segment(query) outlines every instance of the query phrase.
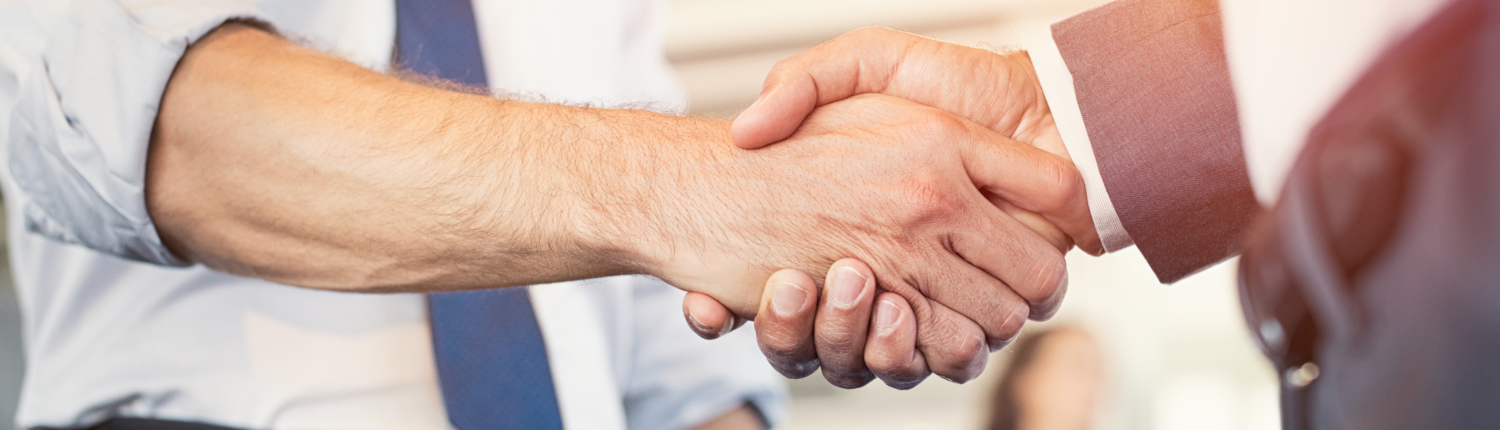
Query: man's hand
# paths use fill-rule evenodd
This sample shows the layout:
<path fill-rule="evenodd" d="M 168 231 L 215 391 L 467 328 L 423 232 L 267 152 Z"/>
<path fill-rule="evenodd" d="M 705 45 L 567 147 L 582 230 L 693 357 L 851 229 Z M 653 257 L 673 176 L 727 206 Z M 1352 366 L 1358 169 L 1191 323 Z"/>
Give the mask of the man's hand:
<path fill-rule="evenodd" d="M 806 272 L 824 272 L 837 258 L 850 256 L 869 264 L 875 273 L 853 283 L 858 290 L 834 289 L 847 283 L 830 284 L 834 302 L 868 307 L 878 287 L 908 299 L 915 319 L 925 325 L 920 342 L 964 360 L 930 360 L 936 372 L 960 380 L 978 371 L 971 353 L 1008 342 L 1035 308 L 1050 314 L 1066 276 L 1061 250 L 994 206 L 979 189 L 1007 185 L 1066 194 L 1083 192 L 1070 164 L 1046 152 L 1009 139 L 946 112 L 888 96 L 864 95 L 824 106 L 809 116 L 803 127 L 781 144 L 754 151 L 734 150 L 712 163 L 684 164 L 662 172 L 657 176 L 674 179 L 655 188 L 667 201 L 694 200 L 705 216 L 685 221 L 715 234 L 680 242 L 660 241 L 653 266 L 671 269 L 652 273 L 681 288 L 714 294 L 740 317 L 755 317 L 763 304 L 760 286 L 775 269 L 791 267 Z M 774 312 L 809 308 L 816 292 L 773 285 L 765 294 Z M 733 285 L 733 292 L 715 289 Z"/>
<path fill-rule="evenodd" d="M 737 146 L 749 149 L 764 147 L 791 135 L 815 108 L 859 94 L 878 93 L 906 99 L 964 117 L 1014 140 L 1030 144 L 1070 161 L 1028 55 L 1024 52 L 1005 54 L 943 42 L 885 28 L 871 27 L 855 31 L 778 62 L 767 77 L 760 98 L 736 119 L 730 132 Z M 1013 187 L 999 187 L 985 190 L 1018 207 L 1006 208 L 1040 233 L 1053 239 L 1058 227 L 1081 249 L 1097 256 L 1103 251 L 1085 202 L 1038 201 L 1030 191 Z"/>
<path fill-rule="evenodd" d="M 869 28 L 853 32 L 778 63 L 767 79 L 761 97 L 737 119 L 731 131 L 737 145 L 747 148 L 760 148 L 792 134 L 815 108 L 858 94 L 880 93 L 903 98 L 957 114 L 1001 134 L 1045 150 L 1063 160 L 1069 160 L 1026 53 L 1002 54 L 945 43 L 887 29 Z M 915 338 L 916 327 L 908 323 L 882 327 L 881 321 L 907 322 L 903 299 L 884 295 L 874 309 L 816 305 L 791 314 L 763 314 L 756 322 L 761 344 L 772 364 L 790 377 L 803 377 L 822 364 L 826 378 L 842 387 L 861 386 L 875 376 L 898 388 L 912 387 L 925 376 L 921 361 L 942 353 L 923 347 L 919 353 L 909 341 L 903 348 L 900 339 Z M 1094 255 L 1103 251 L 1082 193 L 1064 195 L 1010 184 L 984 189 L 989 200 L 1063 249 L 1074 243 Z M 694 330 L 708 339 L 728 332 L 741 323 L 710 298 L 689 293 L 683 308 Z M 802 288 L 812 290 L 808 275 L 783 272 L 767 283 L 804 280 Z M 1030 315 L 1035 320 L 1049 317 L 1056 304 L 1033 305 Z M 829 286 L 837 272 L 864 266 L 852 259 L 829 271 Z M 868 327 L 869 337 L 852 336 L 848 333 L 864 333 Z M 962 361 L 954 357 L 939 357 L 948 361 Z M 875 315 L 874 329 L 867 315 Z"/>

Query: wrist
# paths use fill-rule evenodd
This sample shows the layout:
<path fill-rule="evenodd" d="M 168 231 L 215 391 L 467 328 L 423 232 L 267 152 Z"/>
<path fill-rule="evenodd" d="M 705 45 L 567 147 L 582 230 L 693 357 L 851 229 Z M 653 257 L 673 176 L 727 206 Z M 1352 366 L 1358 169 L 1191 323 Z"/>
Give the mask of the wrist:
<path fill-rule="evenodd" d="M 478 258 L 487 271 L 507 272 L 503 277 L 522 275 L 532 284 L 641 273 L 631 248 L 623 246 L 626 220 L 636 218 L 618 213 L 620 196 L 626 195 L 620 183 L 611 179 L 619 168 L 617 152 L 634 143 L 607 128 L 619 119 L 609 117 L 611 111 L 549 104 L 486 99 L 487 106 L 464 110 L 476 113 L 470 118 L 452 121 L 487 124 L 481 134 L 489 137 L 485 150 L 463 155 L 464 161 L 487 166 L 473 176 L 477 181 L 454 181 L 454 185 L 480 206 L 475 217 L 466 224 L 476 233 L 463 235 L 470 246 L 454 247 L 466 258 Z"/>
<path fill-rule="evenodd" d="M 582 202 L 574 227 L 588 246 L 629 273 L 654 275 L 681 289 L 705 293 L 725 304 L 742 317 L 752 316 L 759 302 L 760 288 L 769 272 L 760 273 L 745 261 L 764 254 L 745 238 L 747 233 L 758 230 L 746 208 L 754 206 L 754 186 L 744 180 L 756 176 L 742 158 L 747 152 L 734 147 L 729 134 L 730 122 L 629 111 L 611 111 L 607 114 L 632 115 L 631 120 L 606 120 L 599 123 L 607 135 L 620 137 L 599 153 L 606 154 L 609 168 L 586 179 L 596 183 L 582 188 L 590 199 Z"/>
<path fill-rule="evenodd" d="M 707 241 L 702 232 L 717 219 L 705 215 L 708 196 L 698 192 L 705 172 L 714 168 L 715 162 L 734 150 L 728 134 L 729 122 L 629 110 L 590 109 L 574 124 L 579 135 L 567 144 L 584 145 L 567 156 L 570 166 L 564 168 L 568 184 L 554 201 L 565 243 L 583 253 L 581 257 L 622 274 L 645 274 L 671 279 L 671 268 L 682 266 L 681 255 L 697 255 L 696 249 Z"/>

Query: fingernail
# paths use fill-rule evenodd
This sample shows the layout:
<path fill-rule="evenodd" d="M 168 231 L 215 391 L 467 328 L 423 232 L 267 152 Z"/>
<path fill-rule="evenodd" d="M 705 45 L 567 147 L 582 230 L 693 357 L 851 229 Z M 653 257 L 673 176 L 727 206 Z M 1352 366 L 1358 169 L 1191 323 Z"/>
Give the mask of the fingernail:
<path fill-rule="evenodd" d="M 1018 307 L 1007 316 L 1003 326 L 1008 327 L 1015 327 L 1015 333 L 1012 334 L 1008 340 L 1014 340 L 1019 334 L 1030 314 L 1028 308 Z"/>
<path fill-rule="evenodd" d="M 850 307 L 858 300 L 863 290 L 867 280 L 854 269 L 847 267 L 842 267 L 836 270 L 833 281 L 833 284 L 830 289 L 831 298 L 834 304 L 841 307 Z"/>
<path fill-rule="evenodd" d="M 773 312 L 781 316 L 791 316 L 802 308 L 807 298 L 807 293 L 793 283 L 774 283 L 772 301 L 771 305 Z"/>
<path fill-rule="evenodd" d="M 894 329 L 900 317 L 900 311 L 899 307 L 887 300 L 880 300 L 879 304 L 875 310 L 874 320 L 877 330 L 882 333 L 888 332 Z"/>
<path fill-rule="evenodd" d="M 691 311 L 684 311 L 690 325 L 693 327 L 695 332 L 706 335 L 715 332 L 705 324 Z"/>
<path fill-rule="evenodd" d="M 715 339 L 722 337 L 728 334 L 734 330 L 737 323 L 736 316 L 730 316 L 723 326 L 719 330 L 715 337 Z"/>

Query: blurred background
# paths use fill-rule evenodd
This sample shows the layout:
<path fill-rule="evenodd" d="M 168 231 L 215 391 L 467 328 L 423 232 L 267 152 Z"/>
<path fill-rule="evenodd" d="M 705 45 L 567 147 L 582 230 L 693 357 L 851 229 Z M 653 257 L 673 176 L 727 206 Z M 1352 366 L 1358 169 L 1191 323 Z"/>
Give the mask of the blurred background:
<path fill-rule="evenodd" d="M 1232 260 L 1169 287 L 1158 284 L 1138 251 L 1132 249 L 1097 258 L 1075 252 L 1069 256 L 1070 282 L 1068 296 L 1059 315 L 1050 322 L 1032 325 L 1023 336 L 1058 325 L 1078 327 L 1093 335 L 1102 361 L 1102 394 L 1092 414 L 1095 430 L 1181 430 L 1194 429 L 1254 430 L 1279 428 L 1275 376 L 1251 342 L 1239 311 Z M 952 42 L 996 50 L 1016 49 L 1044 34 L 1051 22 L 1104 2 L 1092 0 L 672 0 L 666 51 L 688 88 L 693 114 L 731 118 L 755 99 L 766 72 L 778 60 L 850 30 L 869 25 L 886 26 Z M 912 391 L 900 392 L 876 383 L 858 390 L 840 390 L 824 383 L 819 375 L 790 383 L 794 397 L 793 417 L 782 430 L 853 429 L 882 430 L 979 429 L 986 421 L 999 377 L 1016 353 L 1009 348 L 994 354 L 983 378 L 961 386 L 933 378 Z M 24 371 L 19 317 L 8 267 L 0 267 L 0 430 L 11 430 L 17 390 Z"/>

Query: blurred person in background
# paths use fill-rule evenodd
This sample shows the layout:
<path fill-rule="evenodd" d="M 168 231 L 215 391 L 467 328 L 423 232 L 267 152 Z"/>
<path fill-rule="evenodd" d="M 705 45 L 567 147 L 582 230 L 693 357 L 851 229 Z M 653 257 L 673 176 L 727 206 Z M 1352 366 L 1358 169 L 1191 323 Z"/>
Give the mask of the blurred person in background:
<path fill-rule="evenodd" d="M 1100 346 L 1092 335 L 1078 327 L 1059 326 L 1040 330 L 1025 331 L 1008 350 L 1010 356 L 993 393 L 988 414 L 988 430 L 1087 430 L 1093 428 L 1100 396 L 1105 392 L 1104 358 Z"/>

